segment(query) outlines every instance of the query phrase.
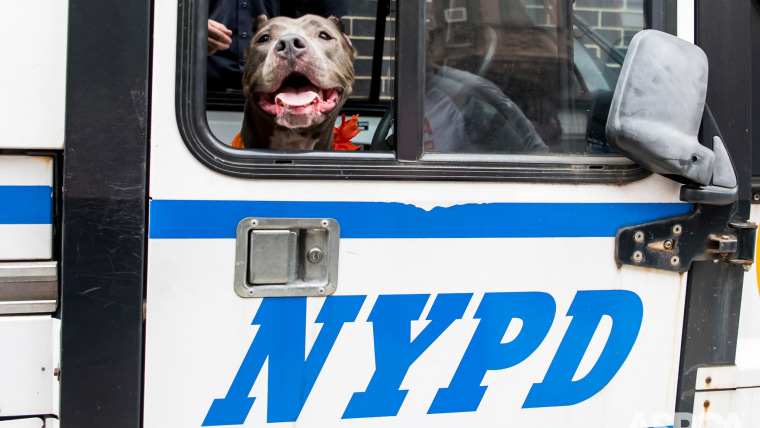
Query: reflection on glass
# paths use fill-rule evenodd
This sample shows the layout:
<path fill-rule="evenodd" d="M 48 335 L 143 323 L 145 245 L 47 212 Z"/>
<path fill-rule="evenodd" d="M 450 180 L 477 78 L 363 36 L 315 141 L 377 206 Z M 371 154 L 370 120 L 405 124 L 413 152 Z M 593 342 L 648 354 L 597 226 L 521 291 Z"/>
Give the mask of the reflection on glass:
<path fill-rule="evenodd" d="M 627 44 L 635 33 L 644 27 L 642 0 L 482 0 L 428 0 L 426 22 L 428 30 L 426 68 L 425 121 L 425 150 L 433 152 L 535 154 L 548 153 L 611 153 L 604 135 L 607 112 Z"/>

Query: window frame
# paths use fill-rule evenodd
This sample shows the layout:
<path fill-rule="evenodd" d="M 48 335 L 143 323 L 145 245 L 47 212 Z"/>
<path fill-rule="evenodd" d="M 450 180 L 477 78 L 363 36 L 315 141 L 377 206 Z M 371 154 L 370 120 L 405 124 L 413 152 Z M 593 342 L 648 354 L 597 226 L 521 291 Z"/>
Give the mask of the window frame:
<path fill-rule="evenodd" d="M 188 149 L 203 164 L 214 171 L 236 177 L 266 179 L 282 179 L 472 181 L 577 183 L 607 183 L 616 184 L 637 181 L 650 175 L 649 171 L 618 155 L 537 155 L 423 154 L 421 141 L 424 100 L 425 26 L 418 23 L 424 19 L 425 0 L 396 2 L 396 36 L 394 101 L 397 150 L 393 152 L 282 151 L 261 149 L 235 149 L 219 141 L 211 131 L 206 118 L 206 38 L 207 2 L 203 0 L 186 0 L 178 5 L 175 105 L 178 129 Z M 666 4 L 666 0 L 653 0 L 658 4 Z"/>

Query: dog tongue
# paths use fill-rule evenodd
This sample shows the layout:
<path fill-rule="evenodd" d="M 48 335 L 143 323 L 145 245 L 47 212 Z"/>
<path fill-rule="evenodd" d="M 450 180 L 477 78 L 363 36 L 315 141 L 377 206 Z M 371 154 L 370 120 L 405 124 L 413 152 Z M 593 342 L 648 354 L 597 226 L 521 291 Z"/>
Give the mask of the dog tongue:
<path fill-rule="evenodd" d="M 318 99 L 317 88 L 311 85 L 307 85 L 300 88 L 286 87 L 281 89 L 275 98 L 275 103 L 279 101 L 290 106 L 304 106 L 310 104 L 316 97 Z"/>

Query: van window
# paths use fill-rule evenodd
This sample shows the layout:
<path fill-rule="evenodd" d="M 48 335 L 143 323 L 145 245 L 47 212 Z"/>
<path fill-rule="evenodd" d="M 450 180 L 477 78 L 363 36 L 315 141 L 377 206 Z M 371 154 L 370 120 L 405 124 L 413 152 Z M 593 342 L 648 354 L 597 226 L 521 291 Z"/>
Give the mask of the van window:
<path fill-rule="evenodd" d="M 356 50 L 354 86 L 331 127 L 357 115 L 358 134 L 351 141 L 352 150 L 244 147 L 236 148 L 233 144 L 244 125 L 245 99 L 241 77 L 248 58 L 239 56 L 258 34 L 237 12 L 227 15 L 215 9 L 220 3 L 251 7 L 251 1 L 189 0 L 179 4 L 176 102 L 179 131 L 192 155 L 217 172 L 248 178 L 461 180 L 622 183 L 641 179 L 649 173 L 623 156 L 616 155 L 605 141 L 606 115 L 630 38 L 645 26 L 646 0 L 426 0 L 422 2 L 398 2 L 394 0 L 326 0 L 318 2 L 286 2 L 304 6 L 305 10 L 273 9 L 267 12 L 270 17 L 310 12 L 327 16 L 330 12 L 306 9 L 324 5 L 338 5 L 344 33 Z M 207 20 L 223 23 L 237 39 L 225 52 L 207 52 Z M 229 86 L 210 83 L 221 74 L 210 58 L 215 55 L 236 60 L 239 67 Z M 279 5 L 279 0 L 262 0 L 256 4 Z"/>
<path fill-rule="evenodd" d="M 643 0 L 505 0 L 499 1 L 427 0 L 426 31 L 424 151 L 443 153 L 558 154 L 607 154 L 613 152 L 606 141 L 604 130 L 610 103 L 626 49 L 633 35 L 644 27 Z"/>

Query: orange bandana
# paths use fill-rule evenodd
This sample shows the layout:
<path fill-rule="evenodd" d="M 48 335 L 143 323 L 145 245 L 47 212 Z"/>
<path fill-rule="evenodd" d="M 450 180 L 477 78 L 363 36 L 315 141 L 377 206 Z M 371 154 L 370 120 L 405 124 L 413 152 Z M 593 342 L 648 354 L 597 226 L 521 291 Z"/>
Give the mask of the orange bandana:
<path fill-rule="evenodd" d="M 358 114 L 352 116 L 350 120 L 346 121 L 345 114 L 341 114 L 341 124 L 334 128 L 334 135 L 333 150 L 356 150 L 361 146 L 357 146 L 351 143 L 351 140 L 360 133 L 358 126 Z M 242 140 L 239 132 L 230 144 L 234 148 L 243 148 Z"/>

